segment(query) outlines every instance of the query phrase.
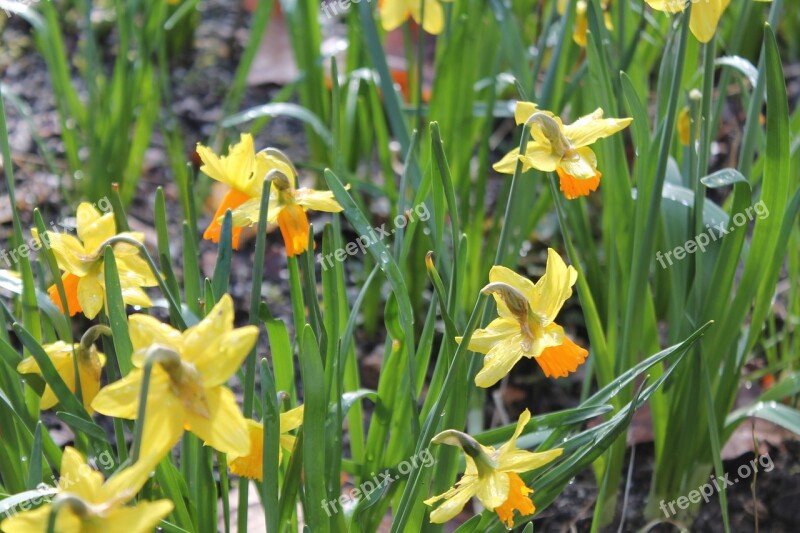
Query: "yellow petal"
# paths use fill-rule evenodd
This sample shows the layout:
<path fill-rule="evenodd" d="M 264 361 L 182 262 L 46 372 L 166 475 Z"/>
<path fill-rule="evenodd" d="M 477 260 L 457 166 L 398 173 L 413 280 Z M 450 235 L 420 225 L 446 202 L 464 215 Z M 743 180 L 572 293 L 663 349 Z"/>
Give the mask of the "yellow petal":
<path fill-rule="evenodd" d="M 515 120 L 517 125 L 521 125 L 527 122 L 527 121 L 532 115 L 538 111 L 541 111 L 535 103 L 523 101 L 517 101 L 515 108 Z"/>
<path fill-rule="evenodd" d="M 124 507 L 113 510 L 103 521 L 102 530 L 110 532 L 119 531 L 124 531 L 127 533 L 148 533 L 154 530 L 158 523 L 168 515 L 174 507 L 173 503 L 168 500 L 160 500 L 152 502 L 142 502 L 132 507 Z"/>
<path fill-rule="evenodd" d="M 152 307 L 152 302 L 146 293 L 142 289 L 137 286 L 133 286 L 131 287 L 123 287 L 121 293 L 122 291 L 123 302 L 128 305 L 138 306 L 144 308 Z"/>
<path fill-rule="evenodd" d="M 482 368 L 475 377 L 475 383 L 478 387 L 487 388 L 495 384 L 508 374 L 513 367 L 525 354 L 522 348 L 523 340 L 521 332 L 507 337 L 494 345 L 484 358 L 484 363 Z"/>
<path fill-rule="evenodd" d="M 424 3 L 424 13 L 422 13 L 420 0 L 411 0 L 410 5 L 412 16 L 417 23 L 422 22 L 423 28 L 426 32 L 436 35 L 443 31 L 445 22 L 444 11 L 438 0 L 422 0 Z"/>
<path fill-rule="evenodd" d="M 608 119 L 603 118 L 604 111 L 599 108 L 591 114 L 580 118 L 572 124 L 564 126 L 564 134 L 570 141 L 575 149 L 592 144 L 598 140 L 614 134 L 628 127 L 632 121 L 632 118 L 614 119 L 616 118 Z"/>
<path fill-rule="evenodd" d="M 232 331 L 234 319 L 233 303 L 229 294 L 224 294 L 215 305 L 199 323 L 183 332 L 182 336 L 183 356 L 188 361 L 195 362 L 212 343 L 221 336 Z"/>
<path fill-rule="evenodd" d="M 479 478 L 479 488 L 477 493 L 477 497 L 486 508 L 491 510 L 503 504 L 508 497 L 510 484 L 509 478 L 507 474 L 502 472 L 494 472 L 490 475 Z"/>
<path fill-rule="evenodd" d="M 514 448 L 503 455 L 501 455 L 499 460 L 498 469 L 503 471 L 521 473 L 537 469 L 553 461 L 562 454 L 563 449 L 555 449 L 544 452 L 538 453 L 531 452 Z"/>
<path fill-rule="evenodd" d="M 95 318 L 104 307 L 105 293 L 103 286 L 98 278 L 99 272 L 92 271 L 78 282 L 77 292 L 78 300 L 85 316 L 90 320 Z"/>
<path fill-rule="evenodd" d="M 587 4 L 584 0 L 579 0 L 576 5 L 576 14 L 575 27 L 573 33 L 573 40 L 581 47 L 585 48 L 587 44 L 588 21 L 587 12 Z"/>
<path fill-rule="evenodd" d="M 531 141 L 526 148 L 526 154 L 521 158 L 523 162 L 523 170 L 534 168 L 543 172 L 554 172 L 558 167 L 562 160 L 562 156 L 554 151 L 550 146 Z"/>
<path fill-rule="evenodd" d="M 156 391 L 149 391 L 142 438 L 141 456 L 163 457 L 177 444 L 184 432 L 186 422 L 188 418 L 188 412 L 171 391 L 165 390 L 160 394 Z"/>
<path fill-rule="evenodd" d="M 548 256 L 545 274 L 536 282 L 534 294 L 530 300 L 533 311 L 550 322 L 554 320 L 564 303 L 572 294 L 572 287 L 577 280 L 578 273 L 572 266 L 568 266 L 556 251 L 548 248 Z"/>
<path fill-rule="evenodd" d="M 240 227 L 251 226 L 257 224 L 259 220 L 261 199 L 257 197 L 243 203 L 238 207 L 232 210 L 232 224 L 234 228 Z M 283 206 L 278 202 L 277 198 L 271 195 L 268 201 L 267 220 L 268 223 L 275 223 Z"/>
<path fill-rule="evenodd" d="M 200 144 L 197 145 L 197 152 L 204 164 L 200 169 L 208 176 L 252 197 L 260 195 L 264 176 L 260 171 L 257 164 L 252 135 L 248 134 L 242 134 L 239 143 L 229 147 L 228 156 L 218 156 L 209 148 Z"/>
<path fill-rule="evenodd" d="M 152 271 L 146 261 L 139 256 L 125 257 L 119 257 L 115 246 L 115 258 L 118 270 L 121 278 L 142 287 L 156 286 L 158 283 Z"/>
<path fill-rule="evenodd" d="M 441 495 L 430 498 L 423 503 L 430 505 L 436 501 L 444 498 L 444 502 L 431 512 L 430 517 L 431 523 L 445 523 L 452 519 L 461 512 L 464 507 L 477 492 L 479 488 L 479 483 L 477 477 L 473 476 L 464 476 L 459 482 L 457 486 L 453 488 Z"/>
<path fill-rule="evenodd" d="M 493 168 L 496 172 L 504 174 L 513 174 L 519 159 L 519 149 L 515 148 L 509 152 L 499 161 L 493 165 Z"/>
<path fill-rule="evenodd" d="M 529 409 L 525 409 L 519 418 L 512 437 L 498 449 L 498 460 L 502 461 L 503 456 L 509 452 L 516 449 L 516 441 L 521 434 L 531 417 Z"/>
<path fill-rule="evenodd" d="M 142 314 L 135 314 L 130 317 L 128 326 L 130 338 L 134 351 L 145 350 L 154 344 L 159 344 L 170 348 L 180 353 L 183 348 L 183 340 L 181 332 L 162 322 L 151 316 Z"/>
<path fill-rule="evenodd" d="M 560 164 L 558 170 L 578 180 L 588 180 L 599 179 L 597 168 L 597 157 L 590 147 L 584 146 L 574 151 L 573 156 L 562 159 Z"/>
<path fill-rule="evenodd" d="M 409 3 L 405 0 L 381 0 L 379 5 L 382 27 L 387 31 L 391 31 L 401 26 L 410 14 Z"/>
<path fill-rule="evenodd" d="M 344 210 L 334 198 L 332 191 L 321 191 L 305 188 L 299 188 L 295 194 L 295 199 L 298 204 L 306 208 L 316 211 L 336 213 Z"/>
<path fill-rule="evenodd" d="M 295 429 L 302 425 L 304 413 L 304 404 L 280 414 L 280 432 L 282 434 Z"/>
<path fill-rule="evenodd" d="M 195 361 L 195 365 L 203 378 L 203 382 L 206 387 L 211 387 L 224 384 L 239 368 L 257 342 L 258 330 L 257 326 L 245 326 L 226 334 L 218 339 L 218 350 L 206 349 Z"/>
<path fill-rule="evenodd" d="M 6 533 L 19 533 L 46 532 L 51 509 L 50 504 L 46 504 L 34 510 L 25 511 L 15 515 L 12 515 L 0 523 L 0 530 Z M 63 512 L 59 514 L 56 523 L 56 530 L 60 532 L 71 533 L 80 533 L 80 521 L 73 515 L 67 512 Z M 14 512 L 9 509 L 9 513 Z"/>
<path fill-rule="evenodd" d="M 91 404 L 94 410 L 104 415 L 127 419 L 135 419 L 137 415 L 138 402 L 143 373 L 142 369 L 134 369 L 125 377 L 101 389 Z M 164 390 L 168 387 L 166 375 L 154 371 L 151 377 L 151 387 L 150 392 Z M 160 374 L 161 388 L 158 387 Z"/>
<path fill-rule="evenodd" d="M 45 235 L 43 244 L 49 247 L 52 251 L 60 268 L 77 276 L 85 276 L 91 267 L 91 263 L 87 262 L 87 255 L 81 242 L 75 237 L 71 235 L 51 232 L 47 231 Z"/>
<path fill-rule="evenodd" d="M 103 483 L 103 475 L 89 466 L 84 458 L 78 451 L 71 447 L 67 447 L 64 451 L 61 464 L 59 484 L 59 489 L 75 494 L 88 502 L 97 503 L 97 498 L 99 490 Z"/>
<path fill-rule="evenodd" d="M 77 231 L 79 239 L 83 242 L 84 248 L 88 253 L 92 254 L 96 253 L 104 242 L 116 234 L 116 225 L 113 213 L 108 213 L 102 216 L 99 211 L 89 203 L 84 202 L 78 207 L 77 214 Z"/>
<path fill-rule="evenodd" d="M 210 446 L 221 452 L 238 456 L 245 456 L 249 454 L 250 448 L 249 434 L 246 422 L 235 400 L 233 393 L 225 387 L 214 387 L 205 391 L 210 416 L 206 418 L 191 412 L 187 411 L 186 416 L 186 422 L 189 429 Z"/>
<path fill-rule="evenodd" d="M 477 330 L 472 335 L 468 348 L 471 351 L 486 354 L 491 350 L 493 346 L 507 337 L 520 332 L 520 327 L 517 319 L 501 318 L 494 319 L 486 328 Z"/>
<path fill-rule="evenodd" d="M 490 271 L 489 276 L 490 283 L 504 283 L 512 287 L 518 291 L 527 299 L 529 304 L 533 304 L 536 295 L 534 283 L 510 269 L 495 264 Z M 494 294 L 500 316 L 512 319 L 516 319 L 501 298 L 496 293 Z"/>
<path fill-rule="evenodd" d="M 690 20 L 690 28 L 693 34 L 700 42 L 705 43 L 709 42 L 715 33 L 722 14 L 729 4 L 729 0 L 704 0 L 700 2 L 693 2 Z"/>
<path fill-rule="evenodd" d="M 668 0 L 645 0 L 650 7 L 656 10 L 669 13 L 676 13 L 684 11 L 688 3 L 684 1 Z"/>
<path fill-rule="evenodd" d="M 99 500 L 116 504 L 123 504 L 133 499 L 143 486 L 149 479 L 155 467 L 160 460 L 160 457 L 144 455 L 138 462 L 117 472 L 104 483 L 99 492 Z"/>

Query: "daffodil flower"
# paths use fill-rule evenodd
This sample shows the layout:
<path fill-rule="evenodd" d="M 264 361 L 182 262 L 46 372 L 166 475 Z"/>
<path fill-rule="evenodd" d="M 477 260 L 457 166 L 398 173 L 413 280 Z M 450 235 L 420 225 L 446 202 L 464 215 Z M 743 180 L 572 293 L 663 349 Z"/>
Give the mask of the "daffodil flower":
<path fill-rule="evenodd" d="M 229 146 L 228 156 L 218 156 L 210 148 L 198 143 L 196 150 L 203 163 L 200 170 L 213 179 L 231 188 L 223 199 L 209 225 L 204 233 L 204 239 L 211 240 L 215 243 L 219 242 L 221 231 L 221 220 L 228 209 L 233 210 L 251 198 L 260 197 L 264 178 L 271 168 L 269 162 L 266 158 L 256 156 L 253 140 L 251 134 L 242 134 L 239 143 Z M 232 233 L 232 242 L 234 250 L 238 248 L 242 227 L 234 227 Z"/>
<path fill-rule="evenodd" d="M 247 420 L 250 438 L 250 453 L 245 456 L 238 456 L 232 455 L 228 457 L 231 472 L 236 475 L 260 481 L 263 481 L 263 449 L 264 429 L 263 424 L 252 420 Z M 283 450 L 293 451 L 296 439 L 289 432 L 299 427 L 303 422 L 304 405 L 280 414 L 280 437 L 279 462 L 282 461 Z"/>
<path fill-rule="evenodd" d="M 534 491 L 526 486 L 518 474 L 537 469 L 551 462 L 562 454 L 562 449 L 555 449 L 540 453 L 535 453 L 518 449 L 515 442 L 530 419 L 530 412 L 526 409 L 520 417 L 513 435 L 510 440 L 497 449 L 490 446 L 483 446 L 468 435 L 454 430 L 444 431 L 435 437 L 431 442 L 457 446 L 465 453 L 466 469 L 464 474 L 454 487 L 442 494 L 433 497 L 425 501 L 425 505 L 431 505 L 440 500 L 445 500 L 430 513 L 431 523 L 444 523 L 455 517 L 472 497 L 477 497 L 485 508 L 496 513 L 509 530 L 514 527 L 514 511 L 518 511 L 521 517 L 535 514 L 535 507 L 529 496 Z"/>
<path fill-rule="evenodd" d="M 259 330 L 254 326 L 233 329 L 233 302 L 226 293 L 204 319 L 182 333 L 150 316 L 138 314 L 129 318 L 129 333 L 134 350 L 133 361 L 136 368 L 120 380 L 102 389 L 92 403 L 93 409 L 104 415 L 133 420 L 137 417 L 140 391 L 144 374 L 143 367 L 150 357 L 155 363 L 152 367 L 142 440 L 141 455 L 162 454 L 173 447 L 182 436 L 184 429 L 195 434 L 208 445 L 224 453 L 243 456 L 250 452 L 250 440 L 246 421 L 236 403 L 233 393 L 224 384 L 237 370 L 256 342 Z"/>
<path fill-rule="evenodd" d="M 597 157 L 589 146 L 598 140 L 607 137 L 624 129 L 632 122 L 632 118 L 616 119 L 603 119 L 603 109 L 598 109 L 591 114 L 580 118 L 573 124 L 564 126 L 560 118 L 547 111 L 538 110 L 536 104 L 525 102 L 517 102 L 515 117 L 518 124 L 528 124 L 533 138 L 528 142 L 525 155 L 520 156 L 518 148 L 511 151 L 492 167 L 500 173 L 513 174 L 518 160 L 522 161 L 524 170 L 535 168 L 544 172 L 557 172 L 560 180 L 560 187 L 567 199 L 574 199 L 580 196 L 585 196 L 597 189 L 602 175 L 597 169 Z"/>
<path fill-rule="evenodd" d="M 219 157 L 206 147 L 198 145 L 197 151 L 204 163 L 201 170 L 212 178 L 231 187 L 217 210 L 211 223 L 204 233 L 204 238 L 218 243 L 221 230 L 221 223 L 227 210 L 232 210 L 233 220 L 233 247 L 237 249 L 242 228 L 256 224 L 259 217 L 263 180 L 269 176 L 271 180 L 268 214 L 268 223 L 278 223 L 286 246 L 287 256 L 294 256 L 308 249 L 309 225 L 306 213 L 308 209 L 327 212 L 342 212 L 341 206 L 335 201 L 331 192 L 295 187 L 296 173 L 290 161 L 277 150 L 267 149 L 255 154 L 252 136 L 243 133 L 240 143 L 230 147 L 228 156 Z"/>
<path fill-rule="evenodd" d="M 76 382 L 74 368 L 74 353 L 78 358 L 78 370 L 83 402 L 90 414 L 92 413 L 91 402 L 100 390 L 101 370 L 105 365 L 106 359 L 104 355 L 91 346 L 88 352 L 84 352 L 79 344 L 71 345 L 61 341 L 42 346 L 45 352 L 66 385 L 73 394 L 76 390 Z M 21 374 L 34 374 L 43 375 L 34 357 L 27 357 L 18 364 L 17 369 Z M 45 410 L 53 407 L 60 402 L 50 386 L 46 385 L 41 398 L 40 407 Z"/>
<path fill-rule="evenodd" d="M 148 478 L 155 464 L 152 460 L 139 462 L 119 472 L 105 482 L 101 473 L 94 470 L 74 448 L 68 447 L 63 452 L 59 481 L 55 497 L 51 503 L 47 503 L 35 509 L 14 515 L 0 523 L 0 530 L 6 533 L 20 533 L 47 532 L 51 512 L 56 512 L 55 531 L 62 533 L 103 532 L 125 531 L 131 533 L 145 533 L 153 531 L 157 524 L 171 512 L 174 506 L 170 500 L 140 501 L 132 506 L 124 505 L 134 498 Z"/>
<path fill-rule="evenodd" d="M 571 341 L 565 334 L 563 328 L 555 323 L 554 319 L 566 300 L 570 297 L 578 274 L 574 268 L 566 265 L 561 257 L 552 249 L 548 249 L 548 256 L 545 273 L 536 284 L 505 267 L 493 266 L 489 276 L 490 283 L 481 291 L 494 296 L 499 316 L 484 329 L 476 330 L 470 339 L 469 350 L 485 354 L 484 365 L 475 378 L 476 385 L 484 388 L 492 386 L 505 376 L 522 357 L 534 358 L 547 377 L 565 377 L 585 361 L 588 352 Z M 463 338 L 459 337 L 455 340 L 460 343 Z"/>
<path fill-rule="evenodd" d="M 144 234 L 134 232 L 117 233 L 113 213 L 101 214 L 94 206 L 85 202 L 79 205 L 77 212 L 77 238 L 69 234 L 46 231 L 42 240 L 35 229 L 31 233 L 52 250 L 60 269 L 64 271 L 62 280 L 71 317 L 81 311 L 89 319 L 94 319 L 104 306 L 105 298 L 105 282 L 103 258 L 103 249 L 107 241 L 113 237 L 123 237 L 144 243 Z M 150 308 L 152 302 L 142 288 L 156 286 L 157 282 L 147 263 L 139 255 L 139 248 L 127 243 L 114 243 L 113 247 L 123 299 L 126 304 Z M 48 290 L 51 299 L 63 311 L 63 305 L 55 283 Z"/>
<path fill-rule="evenodd" d="M 300 188 L 295 187 L 296 174 L 290 164 L 285 164 L 284 169 L 272 173 L 267 220 L 268 224 L 277 222 L 284 240 L 287 257 L 292 257 L 308 250 L 310 226 L 306 214 L 307 209 L 335 213 L 343 210 L 330 191 L 320 191 L 304 187 Z M 258 224 L 261 200 L 260 196 L 245 202 L 233 211 L 233 226 L 241 226 Z M 282 156 L 275 156 L 276 161 Z"/>
<path fill-rule="evenodd" d="M 573 34 L 573 39 L 580 47 L 585 48 L 587 44 L 588 20 L 587 12 L 588 10 L 588 2 L 585 0 L 578 0 L 576 4 L 576 13 L 575 28 Z M 609 11 L 610 7 L 610 0 L 605 0 L 601 2 L 601 7 L 603 11 L 605 25 L 608 30 L 613 30 L 613 25 Z M 569 0 L 558 0 L 557 6 L 557 10 L 560 15 L 564 15 Z"/>
<path fill-rule="evenodd" d="M 653 9 L 672 14 L 682 12 L 691 4 L 690 29 L 697 40 L 703 43 L 709 42 L 715 34 L 720 18 L 730 3 L 730 0 L 645 0 Z M 773 0 L 754 0 L 764 2 L 770 2 Z"/>
<path fill-rule="evenodd" d="M 454 0 L 379 0 L 379 7 L 383 29 L 391 31 L 399 27 L 410 17 L 418 24 L 422 23 L 424 30 L 431 34 L 439 34 L 444 30 L 445 17 L 444 10 L 440 2 L 450 2 Z"/>

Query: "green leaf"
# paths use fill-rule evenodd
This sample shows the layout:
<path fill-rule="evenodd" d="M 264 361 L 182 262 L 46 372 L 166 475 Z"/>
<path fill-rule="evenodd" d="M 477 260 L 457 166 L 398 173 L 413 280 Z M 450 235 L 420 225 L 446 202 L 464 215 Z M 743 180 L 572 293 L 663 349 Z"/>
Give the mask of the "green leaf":
<path fill-rule="evenodd" d="M 129 334 L 125 304 L 123 300 L 115 258 L 111 247 L 107 247 L 104 253 L 104 274 L 106 293 L 106 308 L 112 333 L 113 344 L 121 375 L 126 376 L 133 368 L 132 358 L 133 348 Z"/>
<path fill-rule="evenodd" d="M 326 532 L 330 530 L 328 519 L 320 504 L 327 499 L 325 476 L 325 454 L 321 453 L 320 446 L 324 446 L 327 441 L 325 426 L 325 415 L 328 410 L 326 406 L 324 372 L 317 341 L 310 326 L 306 325 L 303 331 L 300 360 L 304 390 L 303 445 L 305 498 L 304 515 L 306 524 L 315 531 Z"/>

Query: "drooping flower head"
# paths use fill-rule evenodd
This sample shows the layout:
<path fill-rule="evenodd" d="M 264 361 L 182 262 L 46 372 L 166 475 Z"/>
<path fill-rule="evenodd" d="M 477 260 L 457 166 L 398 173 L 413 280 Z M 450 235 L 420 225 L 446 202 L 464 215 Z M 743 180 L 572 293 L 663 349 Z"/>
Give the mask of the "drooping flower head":
<path fill-rule="evenodd" d="M 132 533 L 148 533 L 173 510 L 173 504 L 170 500 L 141 501 L 132 506 L 124 505 L 133 499 L 147 480 L 155 464 L 154 458 L 139 462 L 117 473 L 105 483 L 102 474 L 94 470 L 74 448 L 68 447 L 63 452 L 59 481 L 54 500 L 35 509 L 14 515 L 0 523 L 0 529 L 6 533 L 43 533 L 47 531 L 50 514 L 56 508 L 55 532 L 100 532 L 124 531 Z"/>
<path fill-rule="evenodd" d="M 43 349 L 68 388 L 74 393 L 76 389 L 76 382 L 74 368 L 74 358 L 77 354 L 78 364 L 78 370 L 81 387 L 82 401 L 91 415 L 91 402 L 100 390 L 101 371 L 104 366 L 107 358 L 93 346 L 85 353 L 79 344 L 70 345 L 62 341 L 58 341 L 54 343 L 43 345 Z M 43 375 L 35 359 L 31 356 L 21 361 L 17 367 L 18 372 L 25 374 L 34 374 Z M 51 387 L 46 384 L 41 400 L 40 407 L 45 410 L 54 407 L 59 401 Z"/>
<path fill-rule="evenodd" d="M 536 284 L 505 267 L 495 266 L 491 269 L 489 277 L 490 282 L 482 291 L 493 296 L 496 302 L 499 316 L 484 329 L 475 330 L 470 340 L 469 350 L 486 354 L 483 367 L 476 376 L 475 382 L 478 387 L 490 387 L 503 378 L 522 357 L 534 358 L 547 377 L 565 377 L 585 361 L 588 352 L 571 341 L 565 334 L 564 329 L 553 321 L 566 300 L 570 297 L 578 274 L 574 268 L 566 265 L 561 257 L 552 249 L 548 249 L 546 271 Z"/>
<path fill-rule="evenodd" d="M 278 150 L 268 149 L 255 153 L 252 136 L 243 133 L 240 143 L 230 147 L 228 156 L 219 157 L 208 148 L 198 144 L 197 151 L 204 163 L 201 170 L 212 178 L 232 187 L 221 203 L 203 237 L 217 243 L 220 237 L 222 221 L 227 210 L 232 210 L 233 234 L 233 247 L 237 249 L 242 227 L 256 225 L 259 217 L 263 179 L 271 178 L 268 218 L 269 223 L 278 223 L 286 246 L 287 256 L 294 256 L 308 249 L 309 225 L 306 213 L 308 209 L 327 212 L 340 212 L 343 208 L 334 200 L 331 192 L 296 187 L 296 172 L 289 159 Z"/>
<path fill-rule="evenodd" d="M 254 325 L 233 329 L 233 302 L 226 293 L 204 319 L 182 333 L 148 315 L 137 314 L 130 317 L 129 326 L 131 341 L 134 349 L 133 360 L 135 367 L 126 377 L 100 390 L 92 405 L 96 411 L 104 415 L 127 419 L 136 419 L 145 363 L 149 358 L 153 363 L 142 440 L 142 454 L 163 454 L 177 443 L 185 430 L 191 431 L 208 445 L 222 452 L 243 456 L 250 452 L 250 439 L 246 421 L 237 405 L 233 393 L 224 385 L 240 366 L 256 342 L 258 330 Z"/>
<path fill-rule="evenodd" d="M 31 233 L 52 250 L 60 269 L 64 271 L 62 280 L 71 317 L 81 311 L 89 319 L 94 319 L 104 306 L 105 298 L 105 282 L 103 252 L 107 241 L 113 237 L 124 237 L 143 243 L 145 235 L 135 232 L 117 233 L 113 212 L 102 214 L 91 204 L 84 202 L 79 205 L 77 212 L 77 237 L 69 234 L 47 231 L 41 239 L 35 228 Z M 142 288 L 156 286 L 157 282 L 145 260 L 140 257 L 138 248 L 131 244 L 121 242 L 112 244 L 118 271 L 123 300 L 127 304 L 150 308 L 152 302 Z M 64 308 L 55 283 L 48 290 L 51 299 L 63 312 Z"/>
<path fill-rule="evenodd" d="M 431 512 L 430 519 L 432 523 L 444 523 L 455 517 L 472 497 L 477 497 L 485 508 L 496 513 L 509 529 L 514 526 L 514 510 L 522 516 L 529 516 L 535 512 L 535 507 L 529 496 L 534 491 L 526 486 L 518 474 L 537 469 L 551 462 L 562 454 L 562 449 L 554 449 L 539 454 L 516 448 L 516 441 L 530 419 L 530 412 L 526 409 L 519 418 L 513 435 L 510 440 L 497 449 L 490 446 L 483 446 L 468 435 L 454 430 L 446 430 L 435 437 L 431 442 L 456 446 L 462 449 L 465 455 L 466 469 L 464 474 L 454 487 L 442 494 L 433 497 L 425 501 L 425 505 L 431 505 L 440 500 L 445 500 Z"/>
<path fill-rule="evenodd" d="M 571 199 L 587 195 L 598 188 L 602 174 L 597 170 L 597 158 L 594 152 L 589 146 L 598 140 L 607 137 L 624 129 L 632 122 L 632 118 L 616 119 L 603 119 L 603 109 L 598 109 L 591 114 L 580 118 L 573 124 L 564 126 L 560 118 L 547 111 L 539 110 L 535 104 L 527 102 L 517 102 L 515 117 L 518 124 L 529 124 L 532 138 L 527 145 L 526 153 L 520 157 L 518 148 L 511 151 L 492 167 L 500 173 L 513 174 L 518 160 L 522 161 L 524 170 L 535 168 L 544 172 L 557 172 L 560 180 L 560 187 L 566 198 Z"/>
<path fill-rule="evenodd" d="M 379 0 L 379 9 L 383 28 L 387 31 L 391 31 L 399 27 L 410 17 L 418 24 L 422 23 L 424 30 L 431 34 L 439 34 L 444 30 L 445 17 L 444 10 L 440 2 L 450 2 L 454 0 Z"/>
<path fill-rule="evenodd" d="M 237 456 L 233 455 L 228 457 L 231 472 L 236 475 L 262 481 L 263 477 L 263 450 L 264 428 L 263 424 L 252 420 L 248 420 L 251 447 L 249 455 L 243 456 Z M 291 453 L 294 449 L 296 437 L 288 433 L 302 425 L 304 408 L 302 405 L 280 414 L 280 437 L 279 462 L 282 461 L 283 451 L 284 449 Z"/>
<path fill-rule="evenodd" d="M 671 14 L 683 12 L 691 3 L 690 28 L 693 34 L 701 43 L 708 43 L 714 35 L 722 15 L 730 3 L 731 0 L 645 0 L 653 9 Z M 754 0 L 764 2 L 770 2 L 773 0 Z"/>

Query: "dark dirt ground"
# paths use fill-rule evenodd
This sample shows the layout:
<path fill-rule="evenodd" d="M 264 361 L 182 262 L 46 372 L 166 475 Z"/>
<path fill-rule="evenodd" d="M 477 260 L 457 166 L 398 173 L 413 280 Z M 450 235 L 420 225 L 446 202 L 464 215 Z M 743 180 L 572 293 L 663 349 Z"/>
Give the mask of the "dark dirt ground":
<path fill-rule="evenodd" d="M 247 28 L 237 27 L 240 20 L 225 0 L 207 0 L 192 55 L 173 65 L 174 109 L 185 135 L 187 155 L 192 153 L 195 142 L 205 142 L 221 116 L 220 104 L 235 71 Z M 732 532 L 794 532 L 800 530 L 800 444 L 795 437 L 775 439 L 762 446 L 761 453 L 769 452 L 776 468 L 758 474 L 754 497 L 748 482 L 739 484 L 727 490 Z M 20 96 L 31 109 L 35 131 L 57 156 L 63 152 L 59 137 L 59 121 L 46 68 L 36 51 L 26 22 L 12 17 L 0 31 L 0 77 L 5 89 Z M 70 177 L 52 174 L 45 164 L 30 129 L 13 106 L 7 105 L 13 159 L 17 166 L 17 198 L 25 226 L 31 223 L 33 206 L 41 209 L 45 220 L 58 220 L 72 215 L 60 189 L 61 181 Z M 522 362 L 514 379 L 500 392 L 503 402 L 514 407 L 512 419 L 527 406 L 536 414 L 575 406 L 580 393 L 581 374 L 557 382 L 540 379 L 533 362 Z M 646 523 L 643 514 L 653 469 L 653 449 L 645 428 L 638 437 L 629 437 L 636 449 L 626 506 L 623 501 L 625 479 L 620 487 L 617 517 L 625 515 L 625 524 L 617 522 L 603 531 L 677 531 L 677 525 Z M 536 530 L 550 532 L 589 531 L 597 491 L 591 469 L 577 476 L 561 496 L 535 520 Z M 134 229 L 147 231 L 152 245 L 153 207 L 156 187 L 164 186 L 168 201 L 177 201 L 177 190 L 170 180 L 166 154 L 158 129 L 153 139 L 137 195 L 129 211 Z M 271 239 L 266 258 L 264 291 L 273 313 L 285 319 L 291 329 L 291 312 L 283 247 L 277 239 Z M 302 128 L 292 121 L 278 118 L 273 120 L 255 139 L 258 146 L 275 146 L 301 160 L 305 154 Z M 234 258 L 230 290 L 243 314 L 249 306 L 252 247 L 243 246 Z M 357 338 L 365 387 L 375 388 L 380 368 L 382 338 Z M 692 531 L 723 531 L 718 499 L 701 506 Z M 9 204 L 4 182 L 0 184 L 0 243 L 7 243 L 11 232 Z M 267 102 L 278 88 L 271 86 L 248 87 L 242 109 Z M 200 248 L 201 263 L 210 274 L 216 255 L 216 246 L 204 241 Z M 733 472 L 753 455 L 734 454 L 725 463 L 726 471 Z M 178 210 L 168 212 L 175 234 L 173 242 L 180 243 Z M 65 444 L 72 439 L 68 429 L 59 426 L 54 416 L 51 421 Z M 500 419 L 489 398 L 486 410 L 488 422 L 497 423 Z M 800 94 L 798 68 L 790 84 L 791 94 Z M 544 265 L 539 253 L 528 258 L 534 271 Z M 736 142 L 723 125 L 723 145 Z M 67 46 L 75 47 L 76 38 L 67 34 Z M 576 301 L 564 313 L 579 313 Z M 650 425 L 646 415 L 639 417 L 642 426 Z M 358 275 L 361 266 L 355 263 L 353 275 Z M 210 213 L 205 213 L 200 222 L 207 223 Z M 576 336 L 585 340 L 585 331 Z M 173 257 L 180 257 L 178 246 Z"/>

